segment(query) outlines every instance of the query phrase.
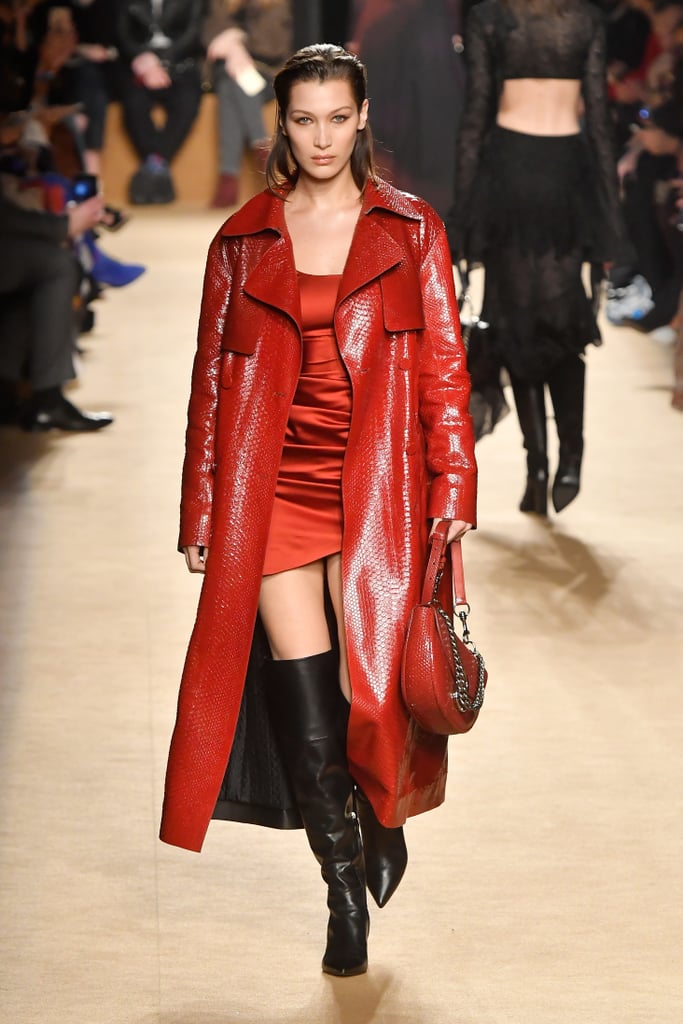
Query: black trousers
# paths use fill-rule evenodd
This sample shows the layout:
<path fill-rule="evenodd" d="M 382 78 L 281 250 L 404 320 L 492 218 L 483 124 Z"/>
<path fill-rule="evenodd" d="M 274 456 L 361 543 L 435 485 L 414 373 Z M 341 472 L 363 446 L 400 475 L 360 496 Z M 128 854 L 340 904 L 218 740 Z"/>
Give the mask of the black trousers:
<path fill-rule="evenodd" d="M 75 376 L 73 362 L 75 331 L 72 302 L 78 283 L 78 266 L 71 251 L 54 243 L 35 238 L 0 236 L 0 378 L 9 381 L 29 380 L 34 391 L 57 386 Z"/>
<path fill-rule="evenodd" d="M 126 127 L 136 151 L 142 160 L 153 154 L 158 155 L 170 162 L 183 144 L 196 118 L 202 94 L 200 78 L 196 67 L 192 66 L 172 74 L 172 84 L 166 89 L 150 90 L 139 84 L 129 70 L 122 76 L 121 99 Z M 159 129 L 152 116 L 153 109 L 159 106 L 165 111 L 165 122 Z"/>

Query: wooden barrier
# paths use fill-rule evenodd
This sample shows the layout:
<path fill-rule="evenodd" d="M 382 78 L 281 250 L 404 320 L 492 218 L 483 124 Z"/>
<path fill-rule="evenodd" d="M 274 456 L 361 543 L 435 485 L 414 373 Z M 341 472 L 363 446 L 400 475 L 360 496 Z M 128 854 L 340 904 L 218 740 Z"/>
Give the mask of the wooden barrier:
<path fill-rule="evenodd" d="M 214 191 L 218 174 L 218 152 L 217 97 L 209 92 L 202 97 L 199 113 L 185 142 L 172 164 L 172 171 L 178 202 L 191 205 L 208 206 Z M 108 110 L 103 150 L 101 179 L 106 200 L 115 205 L 128 204 L 128 182 L 139 166 L 139 160 L 125 129 L 120 103 L 111 103 Z M 259 172 L 251 152 L 245 152 L 240 175 L 239 204 L 243 203 L 264 186 L 263 174 Z M 274 119 L 275 105 L 273 101 L 265 107 L 266 125 Z"/>

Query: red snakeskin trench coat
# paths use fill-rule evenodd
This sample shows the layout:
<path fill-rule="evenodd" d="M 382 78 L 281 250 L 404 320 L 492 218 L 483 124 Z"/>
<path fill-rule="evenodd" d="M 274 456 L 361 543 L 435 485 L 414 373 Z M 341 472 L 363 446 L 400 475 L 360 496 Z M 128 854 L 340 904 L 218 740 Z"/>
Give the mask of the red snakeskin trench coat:
<path fill-rule="evenodd" d="M 368 185 L 342 279 L 335 317 L 337 341 L 352 384 L 353 409 L 342 479 L 344 519 L 342 570 L 352 701 L 348 737 L 349 766 L 384 824 L 391 827 L 444 801 L 446 740 L 427 736 L 411 724 L 399 695 L 400 657 L 409 610 L 419 600 L 431 516 L 475 522 L 476 469 L 472 428 L 468 412 L 469 382 L 460 335 L 449 251 L 441 221 L 427 204 L 382 182 Z M 210 554 L 180 690 L 177 719 L 169 753 L 161 839 L 199 852 L 215 807 L 234 738 L 254 632 L 262 568 L 286 424 L 301 366 L 301 325 L 296 272 L 281 199 L 263 191 L 227 220 L 209 247 L 189 412 L 182 494 L 180 545 L 209 545 Z"/>

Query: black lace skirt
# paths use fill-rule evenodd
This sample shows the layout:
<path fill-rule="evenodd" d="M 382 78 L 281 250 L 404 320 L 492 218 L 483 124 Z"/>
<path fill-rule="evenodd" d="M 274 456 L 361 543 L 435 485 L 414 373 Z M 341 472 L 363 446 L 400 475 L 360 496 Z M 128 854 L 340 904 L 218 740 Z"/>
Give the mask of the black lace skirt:
<path fill-rule="evenodd" d="M 469 216 L 467 252 L 472 260 L 485 266 L 485 291 L 482 318 L 490 323 L 489 343 L 500 364 L 518 378 L 542 381 L 555 364 L 570 354 L 579 354 L 590 343 L 601 344 L 593 300 L 582 284 L 582 264 L 600 261 L 600 216 L 589 154 L 583 136 L 532 136 L 496 127 L 489 137 Z"/>

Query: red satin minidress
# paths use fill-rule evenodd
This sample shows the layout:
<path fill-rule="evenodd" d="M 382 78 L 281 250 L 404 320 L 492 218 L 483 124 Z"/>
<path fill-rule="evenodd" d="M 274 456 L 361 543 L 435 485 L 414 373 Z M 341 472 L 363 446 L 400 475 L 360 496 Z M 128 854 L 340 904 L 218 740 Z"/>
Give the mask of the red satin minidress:
<path fill-rule="evenodd" d="M 302 321 L 303 356 L 301 373 L 293 401 L 286 430 L 263 573 L 269 575 L 304 565 L 340 551 L 343 521 L 341 497 L 341 475 L 351 416 L 351 388 L 346 370 L 339 353 L 333 325 L 340 275 L 311 275 L 298 273 Z"/>

